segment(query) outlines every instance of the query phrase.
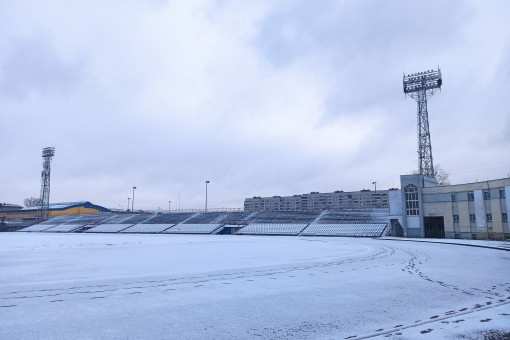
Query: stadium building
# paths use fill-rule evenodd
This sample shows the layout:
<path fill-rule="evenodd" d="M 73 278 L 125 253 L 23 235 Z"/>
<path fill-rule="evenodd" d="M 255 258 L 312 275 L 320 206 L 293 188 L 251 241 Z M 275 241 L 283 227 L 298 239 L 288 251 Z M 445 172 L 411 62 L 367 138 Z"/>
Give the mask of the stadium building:
<path fill-rule="evenodd" d="M 510 178 L 499 179 L 480 182 L 454 185 L 438 186 L 435 179 L 421 175 L 401 175 L 401 190 L 396 190 L 390 196 L 390 220 L 392 228 L 392 234 L 396 236 L 413 237 L 479 239 L 494 239 L 499 240 L 510 239 L 510 234 L 508 222 L 508 215 L 510 211 Z"/>
<path fill-rule="evenodd" d="M 110 210 L 106 208 L 87 201 L 82 201 L 78 202 L 51 203 L 49 206 L 49 217 L 67 215 L 90 214 L 96 214 L 100 212 L 109 212 Z M 20 206 L 13 206 L 9 209 L 0 209 L 0 217 L 3 217 L 7 219 L 25 219 L 36 218 L 40 207 L 29 207 L 23 208 Z"/>
<path fill-rule="evenodd" d="M 4 203 L 0 203 L 0 216 L 3 211 L 10 211 L 19 210 L 23 208 L 22 206 L 16 204 Z"/>

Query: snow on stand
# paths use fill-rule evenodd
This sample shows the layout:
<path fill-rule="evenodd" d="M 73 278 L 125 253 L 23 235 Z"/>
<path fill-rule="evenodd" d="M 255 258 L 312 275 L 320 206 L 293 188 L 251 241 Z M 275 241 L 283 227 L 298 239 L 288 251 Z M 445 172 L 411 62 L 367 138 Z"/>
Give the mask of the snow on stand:
<path fill-rule="evenodd" d="M 19 230 L 23 232 L 65 232 L 110 233 L 135 233 L 194 234 L 227 234 L 250 235 L 327 236 L 376 237 L 384 236 L 388 230 L 389 212 L 385 209 L 378 209 L 374 212 L 368 211 L 361 212 L 354 209 L 348 210 L 327 210 L 320 212 L 309 212 L 305 215 L 302 211 L 268 212 L 253 212 L 240 214 L 239 212 L 208 213 L 204 212 L 199 213 L 141 214 L 119 214 L 103 213 L 91 215 L 58 216 L 44 222 Z"/>

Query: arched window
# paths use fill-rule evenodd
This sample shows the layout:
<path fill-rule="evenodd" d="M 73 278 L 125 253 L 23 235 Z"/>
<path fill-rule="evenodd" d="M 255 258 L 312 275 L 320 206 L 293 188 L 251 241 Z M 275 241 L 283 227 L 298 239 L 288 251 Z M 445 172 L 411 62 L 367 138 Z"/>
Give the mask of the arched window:
<path fill-rule="evenodd" d="M 418 192 L 418 188 L 411 184 L 405 187 L 406 214 L 408 215 L 419 215 L 419 207 Z"/>

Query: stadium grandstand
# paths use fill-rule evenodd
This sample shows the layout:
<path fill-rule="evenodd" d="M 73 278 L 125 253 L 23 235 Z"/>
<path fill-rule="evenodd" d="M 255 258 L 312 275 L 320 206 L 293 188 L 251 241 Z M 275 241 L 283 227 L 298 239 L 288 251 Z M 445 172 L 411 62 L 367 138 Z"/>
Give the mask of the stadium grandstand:
<path fill-rule="evenodd" d="M 269 211 L 247 212 L 206 212 L 117 214 L 110 212 L 102 212 L 95 214 L 73 215 L 62 215 L 53 217 L 48 220 L 20 230 L 20 232 L 46 232 L 71 233 L 75 232 L 98 233 L 180 234 L 235 234 L 239 235 L 336 236 L 377 237 L 387 234 L 389 223 L 389 209 L 378 208 L 371 209 L 328 210 L 318 211 Z"/>
<path fill-rule="evenodd" d="M 421 175 L 401 175 L 401 189 L 391 189 L 377 193 L 365 190 L 356 193 L 366 200 L 355 208 L 302 209 L 288 210 L 286 205 L 279 208 L 272 207 L 231 211 L 185 211 L 140 213 L 116 212 L 85 202 L 51 205 L 49 220 L 25 228 L 0 226 L 5 231 L 19 230 L 26 232 L 35 232 L 142 233 L 179 234 L 227 234 L 250 235 L 330 236 L 376 237 L 389 234 L 402 237 L 480 239 L 509 240 L 510 236 L 508 217 L 510 210 L 510 177 L 482 182 L 438 186 L 436 179 Z M 36 209 L 0 210 L 0 216 L 34 216 Z M 335 193 L 332 198 L 340 199 Z M 327 195 L 322 196 L 328 202 Z"/>

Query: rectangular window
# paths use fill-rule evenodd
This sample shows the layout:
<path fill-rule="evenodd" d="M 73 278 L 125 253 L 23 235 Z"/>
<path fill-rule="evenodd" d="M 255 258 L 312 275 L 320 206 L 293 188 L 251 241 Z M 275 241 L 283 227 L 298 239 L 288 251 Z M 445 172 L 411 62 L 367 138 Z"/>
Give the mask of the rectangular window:
<path fill-rule="evenodd" d="M 459 215 L 453 215 L 453 221 L 455 222 L 459 222 Z"/>
<path fill-rule="evenodd" d="M 484 191 L 483 194 L 484 199 L 486 200 L 490 199 L 490 191 Z"/>
<path fill-rule="evenodd" d="M 414 216 L 419 215 L 419 206 L 418 193 L 418 189 L 416 186 L 412 185 L 408 185 L 404 190 L 405 194 L 406 208 L 406 214 L 409 216 Z"/>
<path fill-rule="evenodd" d="M 508 221 L 508 217 L 507 213 L 502 213 L 502 221 L 506 222 Z"/>
<path fill-rule="evenodd" d="M 500 198 L 504 198 L 506 197 L 505 192 L 505 190 L 499 190 L 499 196 Z"/>
<path fill-rule="evenodd" d="M 486 217 L 487 221 L 492 221 L 492 214 L 486 214 Z"/>
<path fill-rule="evenodd" d="M 468 199 L 469 201 L 473 201 L 474 199 L 474 194 L 473 192 L 469 192 L 468 195 Z"/>
<path fill-rule="evenodd" d="M 475 214 L 471 214 L 469 215 L 470 219 L 471 222 L 475 222 L 476 221 L 476 217 Z"/>
<path fill-rule="evenodd" d="M 451 194 L 451 200 L 453 201 L 457 201 L 457 199 L 456 194 Z"/>

